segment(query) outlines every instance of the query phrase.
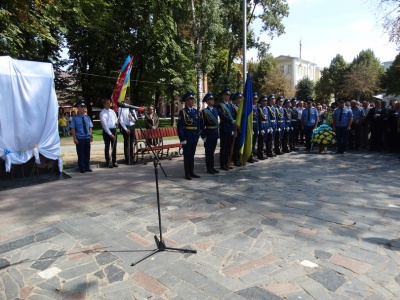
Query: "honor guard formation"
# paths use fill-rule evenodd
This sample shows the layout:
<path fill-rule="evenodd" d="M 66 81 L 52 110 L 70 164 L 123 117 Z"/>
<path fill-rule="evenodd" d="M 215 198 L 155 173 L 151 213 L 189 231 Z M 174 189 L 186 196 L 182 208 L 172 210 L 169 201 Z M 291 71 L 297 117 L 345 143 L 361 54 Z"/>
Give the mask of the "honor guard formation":
<path fill-rule="evenodd" d="M 299 150 L 297 146 L 301 143 L 305 145 L 305 151 L 310 152 L 314 146 L 318 147 L 320 153 L 326 152 L 327 147 L 337 143 L 336 153 L 342 154 L 349 150 L 357 151 L 361 148 L 368 148 L 372 151 L 380 151 L 383 146 L 392 149 L 400 149 L 399 143 L 391 142 L 390 136 L 385 136 L 386 129 L 390 124 L 391 115 L 394 119 L 391 132 L 397 135 L 400 127 L 397 121 L 398 109 L 400 105 L 396 104 L 390 109 L 382 108 L 379 99 L 373 103 L 364 102 L 360 103 L 355 100 L 349 101 L 345 98 L 340 98 L 329 107 L 324 104 L 316 104 L 312 98 L 308 98 L 304 101 L 297 101 L 297 98 L 286 98 L 279 96 L 253 93 L 252 102 L 252 109 L 253 121 L 252 153 L 247 162 L 252 163 Z M 194 108 L 194 92 L 189 91 L 181 98 L 186 107 L 179 112 L 178 131 L 180 141 L 183 145 L 184 166 L 185 178 L 189 180 L 201 177 L 194 173 L 194 157 L 199 137 L 203 139 L 205 151 L 205 163 L 208 174 L 215 174 L 221 172 L 215 168 L 215 153 L 219 138 L 220 142 L 219 161 L 219 170 L 228 171 L 234 167 L 242 167 L 239 150 L 239 144 L 241 132 L 236 122 L 243 95 L 239 92 L 231 92 L 229 88 L 225 88 L 215 96 L 212 92 L 207 93 L 201 101 L 208 105 L 200 111 Z"/>

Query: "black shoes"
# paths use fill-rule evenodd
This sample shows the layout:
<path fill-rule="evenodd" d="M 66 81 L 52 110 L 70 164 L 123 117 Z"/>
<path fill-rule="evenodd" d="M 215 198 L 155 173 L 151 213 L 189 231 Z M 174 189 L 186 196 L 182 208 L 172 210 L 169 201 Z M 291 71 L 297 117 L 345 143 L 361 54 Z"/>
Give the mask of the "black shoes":
<path fill-rule="evenodd" d="M 221 166 L 220 169 L 227 171 L 229 171 L 229 168 L 225 165 L 223 166 Z"/>
<path fill-rule="evenodd" d="M 215 174 L 215 172 L 213 170 L 209 169 L 207 171 L 208 174 Z"/>
<path fill-rule="evenodd" d="M 192 173 L 191 172 L 190 177 L 195 178 L 199 178 L 202 177 L 194 173 Z"/>
<path fill-rule="evenodd" d="M 191 176 L 188 174 L 186 174 L 185 177 L 185 179 L 190 180 L 192 180 Z"/>
<path fill-rule="evenodd" d="M 213 168 L 210 169 L 215 173 L 219 173 L 219 171 Z"/>
<path fill-rule="evenodd" d="M 88 172 L 93 172 L 93 170 L 91 169 L 88 169 L 84 171 Z"/>
<path fill-rule="evenodd" d="M 114 168 L 115 167 L 118 167 L 118 164 L 116 162 L 112 164 Z"/>

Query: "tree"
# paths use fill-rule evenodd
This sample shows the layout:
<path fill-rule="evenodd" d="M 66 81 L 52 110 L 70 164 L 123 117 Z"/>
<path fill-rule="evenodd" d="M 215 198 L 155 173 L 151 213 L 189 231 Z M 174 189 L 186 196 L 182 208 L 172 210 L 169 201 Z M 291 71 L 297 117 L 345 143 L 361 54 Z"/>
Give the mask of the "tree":
<path fill-rule="evenodd" d="M 315 95 L 317 100 L 323 100 L 330 99 L 332 93 L 329 82 L 329 68 L 325 68 L 321 71 L 321 75 L 320 79 L 316 82 L 315 87 Z"/>
<path fill-rule="evenodd" d="M 243 12 L 242 5 L 243 1 L 227 0 L 221 0 L 220 13 L 222 20 L 224 31 L 217 39 L 217 50 L 225 56 L 220 58 L 216 64 L 210 78 L 214 86 L 222 87 L 228 85 L 235 80 L 235 76 L 233 68 L 233 64 L 236 59 L 240 62 L 243 51 L 242 47 L 243 43 Z M 257 1 L 247 1 L 248 5 L 247 10 L 247 29 L 256 17 L 260 19 L 263 24 L 262 31 L 267 33 L 270 37 L 278 36 L 284 33 L 284 26 L 281 20 L 289 15 L 289 5 L 282 0 L 259 0 Z M 247 43 L 248 47 L 256 47 L 265 53 L 266 45 L 255 38 L 254 32 L 248 29 L 247 36 Z M 262 13 L 257 17 L 255 13 L 257 7 L 262 8 Z"/>
<path fill-rule="evenodd" d="M 386 94 L 390 95 L 392 94 L 398 96 L 400 95 L 400 52 L 396 57 L 393 63 L 386 71 L 383 78 L 383 82 L 382 87 L 386 90 Z"/>
<path fill-rule="evenodd" d="M 353 96 L 358 100 L 362 97 L 367 98 L 371 98 L 373 94 L 377 93 L 381 91 L 380 87 L 383 74 L 384 70 L 379 60 L 371 49 L 362 50 L 356 58 L 355 57 L 350 67 L 348 72 L 345 76 L 345 88 L 347 96 Z"/>
<path fill-rule="evenodd" d="M 314 90 L 314 83 L 310 78 L 306 77 L 300 80 L 299 79 L 296 89 L 296 98 L 302 101 L 304 101 L 308 98 L 313 96 Z"/>
<path fill-rule="evenodd" d="M 383 25 L 384 30 L 388 33 L 389 37 L 389 41 L 395 43 L 400 48 L 400 0 L 379 0 L 379 8 L 383 15 L 382 20 L 384 20 L 382 25 Z"/>
<path fill-rule="evenodd" d="M 344 60 L 343 55 L 337 54 L 333 60 L 332 60 L 327 72 L 323 75 L 327 76 L 326 81 L 329 90 L 331 94 L 333 94 L 335 99 L 338 99 L 338 97 L 345 96 L 345 76 L 348 70 L 348 64 Z"/>

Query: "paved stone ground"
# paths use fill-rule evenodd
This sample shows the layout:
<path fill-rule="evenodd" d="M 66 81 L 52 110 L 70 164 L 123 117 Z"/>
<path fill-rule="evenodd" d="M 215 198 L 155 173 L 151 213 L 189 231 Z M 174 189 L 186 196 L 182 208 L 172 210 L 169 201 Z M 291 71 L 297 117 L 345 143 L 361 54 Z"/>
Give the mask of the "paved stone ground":
<path fill-rule="evenodd" d="M 110 169 L 99 168 L 88 174 L 68 172 L 73 178 L 29 187 L 5 191 L 0 194 L 1 223 L 0 228 L 0 299 L 225 299 L 400 299 L 400 191 L 398 187 L 400 161 L 397 156 L 386 154 L 356 153 L 341 155 L 319 155 L 300 151 L 215 175 L 205 174 L 203 150 L 199 146 L 195 169 L 203 178 L 190 181 L 184 181 L 182 157 L 161 161 L 168 178 L 159 170 L 159 183 L 163 236 L 167 246 L 198 250 L 197 254 L 162 251 L 134 266 L 130 264 L 155 249 L 154 234 L 159 235 L 153 163 Z"/>

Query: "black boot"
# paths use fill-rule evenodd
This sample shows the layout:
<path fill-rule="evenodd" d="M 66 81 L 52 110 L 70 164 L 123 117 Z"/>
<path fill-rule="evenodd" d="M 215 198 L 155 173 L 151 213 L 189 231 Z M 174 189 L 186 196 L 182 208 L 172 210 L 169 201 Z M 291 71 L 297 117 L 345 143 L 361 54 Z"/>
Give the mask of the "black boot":
<path fill-rule="evenodd" d="M 190 167 L 190 176 L 193 178 L 200 178 L 200 176 L 194 173 L 194 159 L 192 160 L 191 161 L 189 165 Z"/>
<path fill-rule="evenodd" d="M 214 157 L 213 155 L 210 159 L 210 163 L 211 169 L 214 173 L 219 173 L 219 171 L 214 168 Z"/>

